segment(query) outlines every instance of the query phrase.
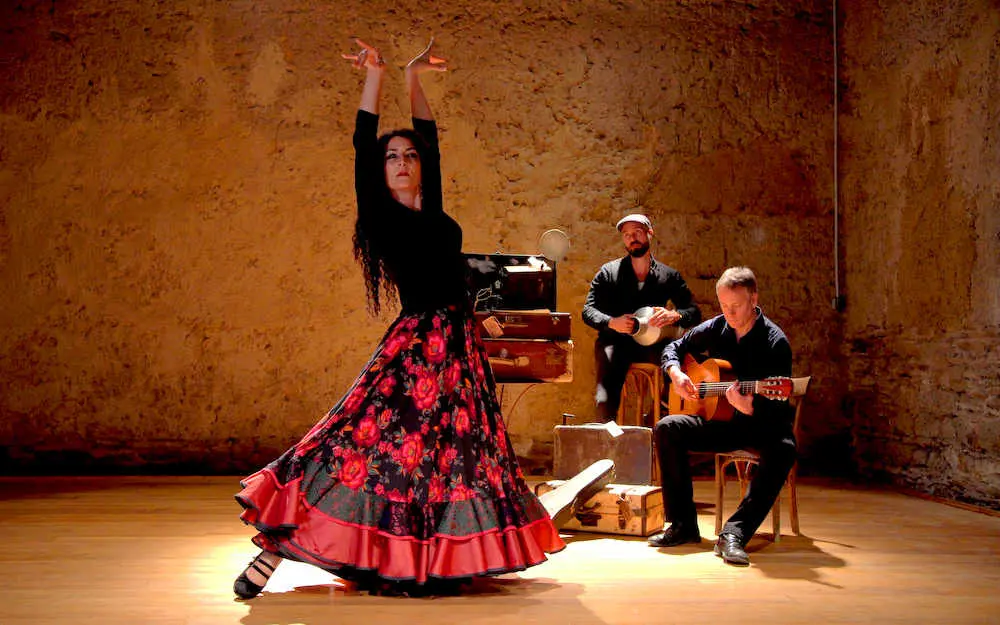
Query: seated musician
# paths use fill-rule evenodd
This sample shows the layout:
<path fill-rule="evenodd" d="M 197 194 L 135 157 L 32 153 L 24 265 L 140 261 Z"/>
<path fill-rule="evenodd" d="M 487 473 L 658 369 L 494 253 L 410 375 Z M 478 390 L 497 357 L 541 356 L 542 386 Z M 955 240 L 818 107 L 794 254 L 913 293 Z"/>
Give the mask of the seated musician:
<path fill-rule="evenodd" d="M 661 472 L 663 493 L 669 527 L 648 539 L 653 547 L 666 547 L 700 541 L 688 456 L 689 452 L 724 452 L 739 449 L 752 449 L 760 453 L 760 461 L 745 497 L 725 525 L 715 547 L 715 553 L 731 565 L 749 565 L 749 558 L 744 547 L 763 521 L 776 499 L 796 458 L 796 443 L 793 433 L 794 411 L 788 402 L 756 395 L 741 395 L 734 383 L 725 390 L 725 397 L 734 409 L 731 420 L 715 420 L 681 414 L 668 415 L 657 423 L 654 434 Z M 731 373 L 739 380 L 758 380 L 773 376 L 791 376 L 792 350 L 783 331 L 759 309 L 756 277 L 746 266 L 726 269 L 716 284 L 716 290 L 722 314 L 700 324 L 666 347 L 661 362 L 675 390 L 684 399 L 695 400 L 699 397 L 691 378 L 680 366 L 686 355 L 703 355 L 727 361 L 733 366 Z"/>
<path fill-rule="evenodd" d="M 629 366 L 635 362 L 659 363 L 663 348 L 675 335 L 665 336 L 649 346 L 640 345 L 633 337 L 640 329 L 640 323 L 634 313 L 642 307 L 653 307 L 647 324 L 652 330 L 674 326 L 688 328 L 701 321 L 701 313 L 693 302 L 691 293 L 679 272 L 653 258 L 650 251 L 650 242 L 654 234 L 649 218 L 640 214 L 630 214 L 617 223 L 627 255 L 603 265 L 592 281 L 582 313 L 584 322 L 599 331 L 595 346 L 597 381 L 595 397 L 598 419 L 608 421 L 616 419 L 622 389 Z M 668 301 L 672 302 L 676 310 L 666 309 Z"/>

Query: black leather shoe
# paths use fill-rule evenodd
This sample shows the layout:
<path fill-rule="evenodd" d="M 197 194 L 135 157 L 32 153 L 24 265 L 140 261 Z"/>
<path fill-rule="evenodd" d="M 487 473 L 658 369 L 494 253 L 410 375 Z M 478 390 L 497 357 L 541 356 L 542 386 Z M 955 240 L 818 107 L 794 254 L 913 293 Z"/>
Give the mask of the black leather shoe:
<path fill-rule="evenodd" d="M 263 589 L 264 585 L 258 585 L 249 579 L 247 574 L 251 568 L 255 571 L 267 581 L 273 573 L 277 565 L 273 566 L 262 557 L 266 552 L 261 551 L 250 563 L 247 568 L 238 577 L 234 583 L 234 593 L 241 599 L 247 600 L 256 597 Z"/>
<path fill-rule="evenodd" d="M 715 555 L 719 556 L 727 563 L 739 566 L 745 566 L 749 565 L 749 556 L 743 547 L 742 542 L 738 537 L 732 534 L 724 533 L 719 538 L 714 548 Z"/>
<path fill-rule="evenodd" d="M 674 523 L 670 527 L 663 531 L 655 534 L 647 539 L 648 544 L 655 547 L 669 547 L 687 543 L 697 543 L 701 540 L 699 528 L 696 525 L 691 527 Z"/>

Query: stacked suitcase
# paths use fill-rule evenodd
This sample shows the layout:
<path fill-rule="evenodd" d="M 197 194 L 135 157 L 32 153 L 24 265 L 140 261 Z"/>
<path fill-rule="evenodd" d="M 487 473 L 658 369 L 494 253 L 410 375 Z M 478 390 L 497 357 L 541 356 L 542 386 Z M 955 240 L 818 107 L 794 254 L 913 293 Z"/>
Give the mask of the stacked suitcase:
<path fill-rule="evenodd" d="M 475 316 L 480 323 L 495 379 L 499 383 L 572 382 L 572 366 L 573 344 L 571 338 L 571 313 L 556 311 L 556 264 L 538 256 L 507 254 L 466 254 L 475 300 Z"/>
<path fill-rule="evenodd" d="M 648 536 L 662 529 L 665 516 L 657 466 L 653 449 L 651 429 L 637 426 L 609 427 L 605 424 L 557 425 L 554 432 L 554 447 L 553 480 L 538 485 L 535 492 L 539 495 L 556 487 L 598 459 L 607 458 L 615 462 L 614 482 L 587 501 L 577 505 L 570 520 L 562 529 L 637 536 Z"/>

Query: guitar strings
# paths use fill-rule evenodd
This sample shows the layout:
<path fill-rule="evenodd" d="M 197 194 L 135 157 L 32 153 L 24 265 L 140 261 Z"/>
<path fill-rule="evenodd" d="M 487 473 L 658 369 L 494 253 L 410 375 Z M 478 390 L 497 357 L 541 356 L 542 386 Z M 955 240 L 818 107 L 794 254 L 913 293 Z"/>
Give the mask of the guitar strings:
<path fill-rule="evenodd" d="M 711 394 L 719 394 L 724 393 L 733 383 L 737 384 L 740 391 L 753 391 L 759 382 L 766 382 L 766 380 L 758 380 L 756 381 L 715 382 L 702 382 L 697 385 L 698 393 L 703 397 L 708 396 Z"/>

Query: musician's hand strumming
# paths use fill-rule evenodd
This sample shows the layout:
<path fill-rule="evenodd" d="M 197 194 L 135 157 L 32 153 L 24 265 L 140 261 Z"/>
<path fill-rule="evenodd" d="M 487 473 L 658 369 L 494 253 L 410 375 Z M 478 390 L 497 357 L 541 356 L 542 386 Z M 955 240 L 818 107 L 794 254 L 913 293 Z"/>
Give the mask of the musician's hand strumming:
<path fill-rule="evenodd" d="M 678 366 L 673 366 L 669 369 L 668 374 L 678 395 L 686 399 L 696 401 L 700 399 L 699 394 L 694 384 L 688 375 L 683 372 Z"/>

